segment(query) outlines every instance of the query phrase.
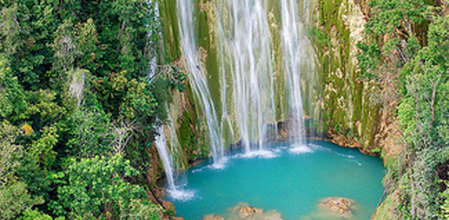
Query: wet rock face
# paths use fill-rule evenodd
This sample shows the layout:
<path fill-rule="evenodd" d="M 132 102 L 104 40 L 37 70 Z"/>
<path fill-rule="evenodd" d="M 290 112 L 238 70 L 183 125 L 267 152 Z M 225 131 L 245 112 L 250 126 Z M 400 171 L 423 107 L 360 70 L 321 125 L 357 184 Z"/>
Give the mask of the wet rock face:
<path fill-rule="evenodd" d="M 354 201 L 350 199 L 342 197 L 330 197 L 324 199 L 320 201 L 320 207 L 330 212 L 330 213 L 339 217 L 349 218 L 352 217 L 352 212 L 355 208 L 354 203 Z"/>

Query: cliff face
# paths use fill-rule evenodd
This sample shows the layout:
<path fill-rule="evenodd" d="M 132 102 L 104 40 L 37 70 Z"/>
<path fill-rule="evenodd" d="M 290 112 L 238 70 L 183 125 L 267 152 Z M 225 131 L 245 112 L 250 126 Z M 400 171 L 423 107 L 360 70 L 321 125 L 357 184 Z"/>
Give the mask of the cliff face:
<path fill-rule="evenodd" d="M 227 148 L 231 145 L 241 141 L 235 109 L 235 99 L 239 99 L 241 94 L 236 94 L 233 88 L 235 82 L 230 73 L 221 74 L 223 70 L 229 72 L 229 57 L 223 58 L 223 50 L 218 43 L 217 28 L 217 21 L 216 17 L 219 9 L 223 16 L 228 16 L 228 12 L 215 1 L 205 0 L 198 0 L 194 2 L 193 16 L 194 34 L 201 60 L 199 67 L 205 72 L 208 89 L 211 95 L 211 99 L 219 121 L 223 145 Z M 210 145 L 205 127 L 204 114 L 199 98 L 195 96 L 192 87 L 194 83 L 189 79 L 185 84 L 186 88 L 185 92 L 174 91 L 172 95 L 174 99 L 169 105 L 170 113 L 177 135 L 180 140 L 176 157 L 181 158 L 180 162 L 185 169 L 189 162 L 210 155 L 208 147 Z M 267 1 L 265 6 L 267 19 L 271 40 L 270 47 L 273 64 L 271 84 L 273 93 L 273 117 L 268 118 L 269 122 L 263 122 L 274 125 L 278 122 L 286 121 L 288 116 L 285 84 L 281 43 L 281 27 L 280 4 L 275 1 Z M 188 69 L 182 49 L 178 20 L 176 0 L 159 1 L 159 8 L 162 24 L 162 36 L 161 49 L 166 56 L 160 60 L 168 58 L 175 61 L 171 62 L 188 75 Z M 316 74 L 304 75 L 303 85 L 305 94 L 308 98 L 303 102 L 309 102 L 307 106 L 318 105 L 309 100 L 318 100 L 315 96 L 319 95 L 312 89 L 318 84 L 306 83 L 306 81 L 319 82 L 315 78 Z M 318 108 L 310 107 L 305 110 L 307 115 L 318 115 Z M 313 50 L 310 46 L 309 50 Z"/>
<path fill-rule="evenodd" d="M 320 73 L 324 94 L 324 101 L 328 107 L 323 109 L 323 116 L 322 120 L 325 125 L 327 134 L 332 142 L 342 146 L 357 147 L 363 152 L 370 154 L 381 155 L 386 163 L 391 163 L 404 148 L 399 141 L 401 137 L 399 126 L 393 112 L 397 106 L 397 95 L 388 96 L 397 92 L 394 83 L 387 83 L 381 88 L 375 83 L 360 79 L 362 74 L 358 66 L 357 53 L 359 53 L 357 43 L 365 40 L 364 25 L 370 18 L 370 12 L 366 0 L 315 0 L 315 16 L 313 24 L 312 38 L 317 52 L 320 58 Z M 392 219 L 391 211 L 399 200 L 397 192 L 387 196 L 373 215 L 373 219 Z"/>
<path fill-rule="evenodd" d="M 315 16 L 311 36 L 320 60 L 320 73 L 321 85 L 324 92 L 323 101 L 326 107 L 322 109 L 323 113 L 322 121 L 325 125 L 325 131 L 333 142 L 343 146 L 358 147 L 367 153 L 379 153 L 384 149 L 388 149 L 385 153 L 389 155 L 395 153 L 390 150 L 391 145 L 396 145 L 394 137 L 398 135 L 392 114 L 395 104 L 395 100 L 383 101 L 378 86 L 373 82 L 361 81 L 361 72 L 357 65 L 357 56 L 358 50 L 357 43 L 364 40 L 364 26 L 369 17 L 369 11 L 365 1 L 349 0 L 333 0 L 329 1 L 321 0 L 315 2 Z"/>
<path fill-rule="evenodd" d="M 365 1 L 351 0 L 315 0 L 310 6 L 311 17 L 307 35 L 311 43 L 310 57 L 315 64 L 309 74 L 302 74 L 302 88 L 305 113 L 308 127 L 315 132 L 323 134 L 339 145 L 359 148 L 366 153 L 377 154 L 386 148 L 385 155 L 396 154 L 397 149 L 395 139 L 398 134 L 392 114 L 395 105 L 395 99 L 384 103 L 379 96 L 379 88 L 372 82 L 360 81 L 361 74 L 357 64 L 357 43 L 364 40 L 364 25 L 369 17 L 369 11 Z M 231 89 L 229 83 L 224 86 L 220 83 L 220 50 L 218 46 L 216 18 L 218 7 L 216 2 L 207 0 L 195 0 L 194 20 L 196 40 L 201 56 L 202 66 L 205 70 L 208 85 L 217 114 L 221 123 L 224 146 L 228 146 L 240 140 L 237 130 L 236 116 L 231 103 L 239 95 L 228 93 L 224 103 L 221 96 L 223 87 Z M 190 87 L 191 83 L 186 82 L 187 89 L 185 93 L 175 92 L 173 101 L 170 105 L 170 111 L 179 138 L 181 162 L 187 167 L 187 161 L 197 158 L 207 156 L 208 144 L 200 106 Z M 274 65 L 273 81 L 276 121 L 269 122 L 273 124 L 287 120 L 288 114 L 284 76 L 283 71 L 280 6 L 274 1 L 267 1 L 265 6 L 272 39 L 272 54 Z M 176 65 L 187 72 L 181 49 L 176 0 L 160 1 L 159 5 L 162 22 L 163 47 L 165 56 L 175 60 Z M 222 106 L 225 102 L 228 106 Z"/>

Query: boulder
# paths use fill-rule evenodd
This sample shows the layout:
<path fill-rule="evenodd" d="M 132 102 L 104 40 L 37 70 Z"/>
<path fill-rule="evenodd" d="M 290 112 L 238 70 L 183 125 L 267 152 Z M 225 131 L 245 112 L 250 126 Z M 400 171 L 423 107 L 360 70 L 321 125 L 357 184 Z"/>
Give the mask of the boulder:
<path fill-rule="evenodd" d="M 253 207 L 246 203 L 240 203 L 235 206 L 229 209 L 229 212 L 224 215 L 225 217 L 218 216 L 213 214 L 204 215 L 202 220 L 226 220 L 224 219 L 233 220 L 282 220 L 282 218 L 281 214 L 277 211 L 276 210 L 266 211 L 260 208 L 257 208 Z"/>
<path fill-rule="evenodd" d="M 320 206 L 325 209 L 331 212 L 331 213 L 340 217 L 348 217 L 348 218 L 352 216 L 352 211 L 354 208 L 354 201 L 350 199 L 342 197 L 330 197 L 324 199 L 320 201 Z"/>
<path fill-rule="evenodd" d="M 246 206 L 242 206 L 239 210 L 239 214 L 240 218 L 247 218 L 251 217 L 256 213 L 256 209 L 254 207 Z"/>

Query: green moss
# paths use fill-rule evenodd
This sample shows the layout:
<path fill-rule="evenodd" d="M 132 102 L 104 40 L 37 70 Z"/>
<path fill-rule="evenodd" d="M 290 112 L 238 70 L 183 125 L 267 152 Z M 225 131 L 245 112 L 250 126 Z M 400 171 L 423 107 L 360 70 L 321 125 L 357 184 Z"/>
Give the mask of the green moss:
<path fill-rule="evenodd" d="M 327 87 L 323 95 L 325 104 L 322 115 L 323 125 L 324 130 L 332 128 L 340 130 L 342 135 L 359 140 L 368 151 L 371 146 L 376 146 L 375 137 L 379 128 L 379 105 L 375 103 L 370 99 L 371 85 L 367 87 L 358 80 L 361 74 L 356 65 L 352 64 L 353 57 L 350 56 L 351 44 L 350 31 L 343 18 L 341 7 L 343 7 L 347 0 L 319 0 L 317 4 L 319 14 L 314 28 L 311 29 L 310 35 L 318 56 L 321 65 L 319 71 L 321 85 L 323 89 Z"/>
<path fill-rule="evenodd" d="M 177 11 L 176 0 L 163 0 L 165 1 L 159 0 L 159 7 L 161 20 L 162 30 L 163 40 L 164 44 L 165 56 L 170 58 L 177 59 L 181 56 L 179 41 L 179 35 L 177 15 Z"/>
<path fill-rule="evenodd" d="M 311 27 L 309 33 L 309 38 L 311 38 L 315 45 L 322 50 L 324 48 L 328 47 L 328 46 L 330 43 L 329 35 L 324 32 L 320 29 L 315 27 Z"/>
<path fill-rule="evenodd" d="M 221 115 L 221 111 L 220 88 L 220 76 L 216 44 L 214 44 L 215 38 L 216 38 L 215 34 L 211 31 L 216 27 L 212 26 L 215 22 L 214 11 L 209 10 L 216 10 L 211 7 L 206 7 L 202 11 L 198 6 L 198 24 L 199 46 L 204 49 L 201 55 L 207 57 L 204 64 L 206 68 L 206 75 L 208 83 L 209 90 L 218 115 Z M 212 2 L 209 0 L 201 0 L 203 6 L 204 5 Z"/>

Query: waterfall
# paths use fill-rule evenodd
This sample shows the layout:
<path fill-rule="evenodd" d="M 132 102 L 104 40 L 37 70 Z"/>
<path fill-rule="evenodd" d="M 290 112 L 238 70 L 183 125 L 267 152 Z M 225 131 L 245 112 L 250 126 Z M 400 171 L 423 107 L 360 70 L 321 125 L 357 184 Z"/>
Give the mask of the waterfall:
<path fill-rule="evenodd" d="M 151 39 L 155 36 L 161 37 L 160 27 L 161 25 L 160 21 L 160 17 L 159 6 L 157 1 L 153 2 L 152 0 L 146 0 L 146 1 L 148 8 L 148 16 L 149 18 L 153 18 L 155 19 L 147 24 L 146 25 L 148 30 L 147 37 L 148 44 L 146 50 L 148 51 L 147 53 L 150 58 L 149 67 L 149 69 L 146 77 L 150 85 L 156 75 L 158 67 L 157 62 L 157 43 L 159 43 Z M 161 48 L 163 47 L 158 47 Z"/>
<path fill-rule="evenodd" d="M 214 162 L 219 163 L 224 157 L 224 140 L 239 141 L 247 156 L 258 155 L 266 155 L 268 151 L 265 146 L 268 140 L 267 134 L 277 133 L 277 120 L 287 120 L 290 140 L 295 144 L 292 150 L 300 153 L 308 150 L 306 143 L 305 111 L 315 115 L 311 100 L 315 99 L 314 69 L 314 52 L 307 38 L 307 30 L 304 24 L 308 23 L 310 18 L 310 1 L 282 0 L 278 2 L 270 0 L 228 0 L 199 3 L 198 9 L 210 15 L 207 19 L 211 39 L 211 50 L 216 50 L 218 71 L 219 91 L 219 103 L 214 103 L 206 76 L 217 73 L 208 73 L 202 62 L 197 39 L 195 27 L 204 27 L 204 22 L 199 25 L 193 19 L 204 19 L 196 15 L 203 13 L 196 11 L 196 1 L 186 0 L 177 0 L 177 16 L 181 47 L 186 64 L 189 79 L 196 101 L 202 113 L 205 128 L 208 135 Z M 304 109 L 304 97 L 306 97 L 308 109 Z M 221 106 L 220 112 L 216 111 L 215 106 Z M 209 82 L 215 86 L 216 82 Z"/>
<path fill-rule="evenodd" d="M 166 135 L 164 131 L 164 126 L 161 125 L 155 128 L 158 134 L 155 139 L 155 145 L 157 149 L 166 175 L 167 185 L 167 190 L 168 194 L 172 199 L 177 200 L 190 200 L 195 194 L 191 191 L 182 190 L 181 187 L 177 186 L 175 180 L 175 169 L 173 157 L 173 154 L 169 152 L 168 145 L 166 139 Z M 176 138 L 176 133 L 172 133 L 175 129 L 169 129 L 171 139 Z M 175 142 L 171 142 L 173 143 L 172 149 L 177 149 L 177 146 L 174 145 Z"/>
<path fill-rule="evenodd" d="M 282 42 L 285 68 L 285 72 L 287 77 L 289 108 L 289 126 L 290 138 L 293 143 L 293 147 L 292 151 L 297 152 L 309 151 L 305 144 L 305 128 L 304 111 L 301 90 L 301 74 L 305 71 L 303 62 L 308 61 L 306 55 L 304 45 L 306 41 L 304 34 L 305 33 L 304 26 L 300 21 L 301 17 L 298 12 L 299 8 L 298 7 L 297 0 L 281 0 L 282 30 Z"/>
<path fill-rule="evenodd" d="M 209 144 L 211 148 L 214 164 L 218 167 L 224 163 L 225 159 L 223 142 L 220 124 L 215 109 L 208 86 L 206 77 L 200 61 L 200 57 L 195 40 L 193 17 L 194 18 L 192 0 L 177 0 L 178 12 L 178 23 L 180 31 L 182 51 L 187 64 L 189 81 L 190 81 L 194 92 L 200 104 L 210 142 Z"/>
<path fill-rule="evenodd" d="M 158 151 L 166 176 L 168 187 L 168 191 L 175 191 L 176 189 L 176 184 L 175 186 L 172 158 L 168 152 L 166 139 L 163 126 L 158 126 L 156 129 L 158 134 L 155 139 L 155 145 Z"/>
<path fill-rule="evenodd" d="M 234 97 L 231 103 L 227 103 L 227 98 L 222 98 L 222 106 L 233 106 L 235 115 L 235 121 L 237 125 L 240 138 L 246 153 L 250 153 L 255 151 L 263 152 L 268 123 L 275 124 L 275 111 L 273 83 L 273 78 L 272 41 L 264 5 L 261 0 L 230 0 L 228 1 L 217 1 L 218 6 L 217 15 L 217 29 L 218 47 L 220 52 L 221 62 L 221 92 Z M 229 83 L 232 91 L 225 90 Z M 226 75 L 228 74 L 232 75 L 228 81 Z"/>
<path fill-rule="evenodd" d="M 171 114 L 170 109 L 168 103 L 165 103 L 165 108 L 167 113 L 168 121 L 167 128 L 168 126 L 169 138 L 169 142 L 168 140 L 171 149 L 174 155 L 178 156 L 174 158 L 172 156 L 173 166 L 176 170 L 181 170 L 183 169 L 182 165 L 184 165 L 182 158 L 182 149 L 180 152 L 180 145 L 177 133 L 176 132 L 175 126 L 176 126 Z"/>

